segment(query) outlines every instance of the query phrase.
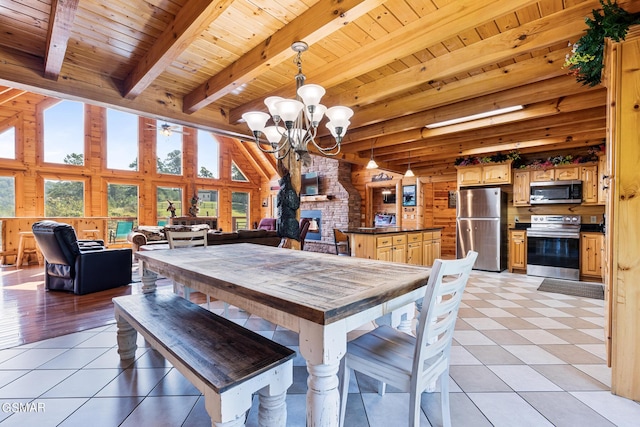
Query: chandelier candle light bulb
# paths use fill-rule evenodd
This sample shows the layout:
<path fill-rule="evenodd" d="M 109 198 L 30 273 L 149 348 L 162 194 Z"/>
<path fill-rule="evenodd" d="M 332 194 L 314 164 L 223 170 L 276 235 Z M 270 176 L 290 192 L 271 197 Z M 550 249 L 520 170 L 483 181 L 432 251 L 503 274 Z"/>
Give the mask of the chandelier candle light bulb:
<path fill-rule="evenodd" d="M 253 134 L 254 141 L 259 149 L 266 153 L 274 154 L 278 160 L 285 158 L 292 149 L 296 154 L 296 160 L 303 160 L 305 164 L 309 161 L 308 144 L 311 143 L 318 152 L 326 156 L 336 156 L 340 151 L 340 145 L 350 123 L 349 119 L 354 115 L 353 110 L 343 106 L 336 106 L 328 108 L 320 103 L 322 97 L 326 92 L 322 86 L 315 84 L 304 85 L 305 76 L 302 72 L 301 54 L 309 48 L 305 42 L 294 42 L 292 48 L 297 54 L 294 61 L 299 69 L 296 77 L 297 99 L 287 99 L 276 96 L 267 97 L 264 102 L 270 113 L 260 112 L 245 112 L 242 117 Z M 316 140 L 319 125 L 325 115 L 328 119 L 327 128 L 335 140 L 335 144 L 329 147 L 321 146 Z M 266 126 L 270 118 L 276 126 Z M 264 136 L 266 141 L 260 140 Z M 268 149 L 263 145 L 269 145 Z"/>

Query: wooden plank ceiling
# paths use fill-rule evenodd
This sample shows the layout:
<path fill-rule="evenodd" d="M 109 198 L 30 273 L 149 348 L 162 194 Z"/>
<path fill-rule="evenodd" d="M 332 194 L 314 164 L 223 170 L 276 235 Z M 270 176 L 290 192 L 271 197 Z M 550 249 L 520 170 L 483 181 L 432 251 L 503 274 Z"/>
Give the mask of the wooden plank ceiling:
<path fill-rule="evenodd" d="M 324 105 L 347 105 L 355 110 L 340 156 L 353 163 L 366 164 L 372 149 L 380 167 L 402 173 L 410 162 L 415 173 L 434 176 L 452 167 L 455 158 L 465 155 L 488 155 L 517 148 L 522 153 L 534 153 L 566 147 L 585 147 L 600 143 L 605 136 L 605 89 L 582 87 L 561 67 L 570 44 L 579 38 L 586 27 L 583 19 L 600 6 L 597 0 L 218 0 L 42 0 L 36 1 L 0 0 L 0 81 L 2 98 L 28 91 L 127 110 L 141 115 L 199 127 L 243 139 L 250 133 L 240 117 L 243 112 L 258 109 L 266 111 L 262 101 L 267 95 L 293 96 L 295 90 L 292 42 L 304 39 L 311 47 L 302 57 L 307 82 L 325 86 Z M 426 124 L 519 104 L 525 109 L 497 117 L 436 129 L 425 129 Z M 640 11 L 640 1 L 618 1 L 630 12 Z M 322 125 L 322 142 L 328 138 Z M 251 147 L 246 153 L 259 153 Z"/>

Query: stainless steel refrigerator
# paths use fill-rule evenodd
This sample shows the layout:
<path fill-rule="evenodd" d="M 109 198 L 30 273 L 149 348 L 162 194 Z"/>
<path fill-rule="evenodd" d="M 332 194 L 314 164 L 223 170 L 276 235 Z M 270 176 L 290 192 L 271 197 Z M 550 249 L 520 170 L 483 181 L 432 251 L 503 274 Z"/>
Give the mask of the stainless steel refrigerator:
<path fill-rule="evenodd" d="M 493 188 L 469 188 L 459 190 L 457 196 L 457 258 L 463 258 L 470 249 L 478 252 L 478 257 L 474 266 L 474 269 L 499 272 L 507 268 L 507 195 L 498 187 Z"/>

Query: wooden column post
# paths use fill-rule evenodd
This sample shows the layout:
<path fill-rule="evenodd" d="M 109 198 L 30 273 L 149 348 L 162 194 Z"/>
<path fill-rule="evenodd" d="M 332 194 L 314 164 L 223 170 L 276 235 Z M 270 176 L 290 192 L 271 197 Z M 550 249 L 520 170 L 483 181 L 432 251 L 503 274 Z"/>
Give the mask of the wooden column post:
<path fill-rule="evenodd" d="M 605 265 L 609 272 L 607 279 L 605 330 L 610 341 L 610 361 L 612 369 L 611 393 L 635 400 L 640 400 L 640 341 L 638 337 L 640 330 L 640 262 L 640 220 L 637 214 L 640 210 L 640 198 L 637 193 L 640 186 L 640 170 L 637 165 L 640 158 L 640 86 L 640 25 L 630 30 L 624 42 L 610 44 L 608 51 L 607 82 L 609 93 L 608 127 L 610 132 L 607 150 L 611 167 L 610 189 L 607 204 L 607 254 Z"/>

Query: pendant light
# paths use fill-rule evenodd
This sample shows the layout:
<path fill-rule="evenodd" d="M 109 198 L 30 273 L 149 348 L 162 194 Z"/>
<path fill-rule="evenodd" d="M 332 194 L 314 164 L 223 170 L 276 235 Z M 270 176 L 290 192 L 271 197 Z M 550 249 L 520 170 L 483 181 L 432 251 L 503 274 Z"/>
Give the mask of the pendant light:
<path fill-rule="evenodd" d="M 409 150 L 409 159 L 407 171 L 405 172 L 404 177 L 408 178 L 413 177 L 415 176 L 412 170 L 411 169 L 410 154 L 411 154 Z"/>
<path fill-rule="evenodd" d="M 371 148 L 371 156 L 369 161 L 367 165 L 366 164 L 366 169 L 377 169 L 378 167 L 378 166 L 374 159 L 373 154 L 373 147 L 375 143 L 375 139 L 372 143 Z"/>

